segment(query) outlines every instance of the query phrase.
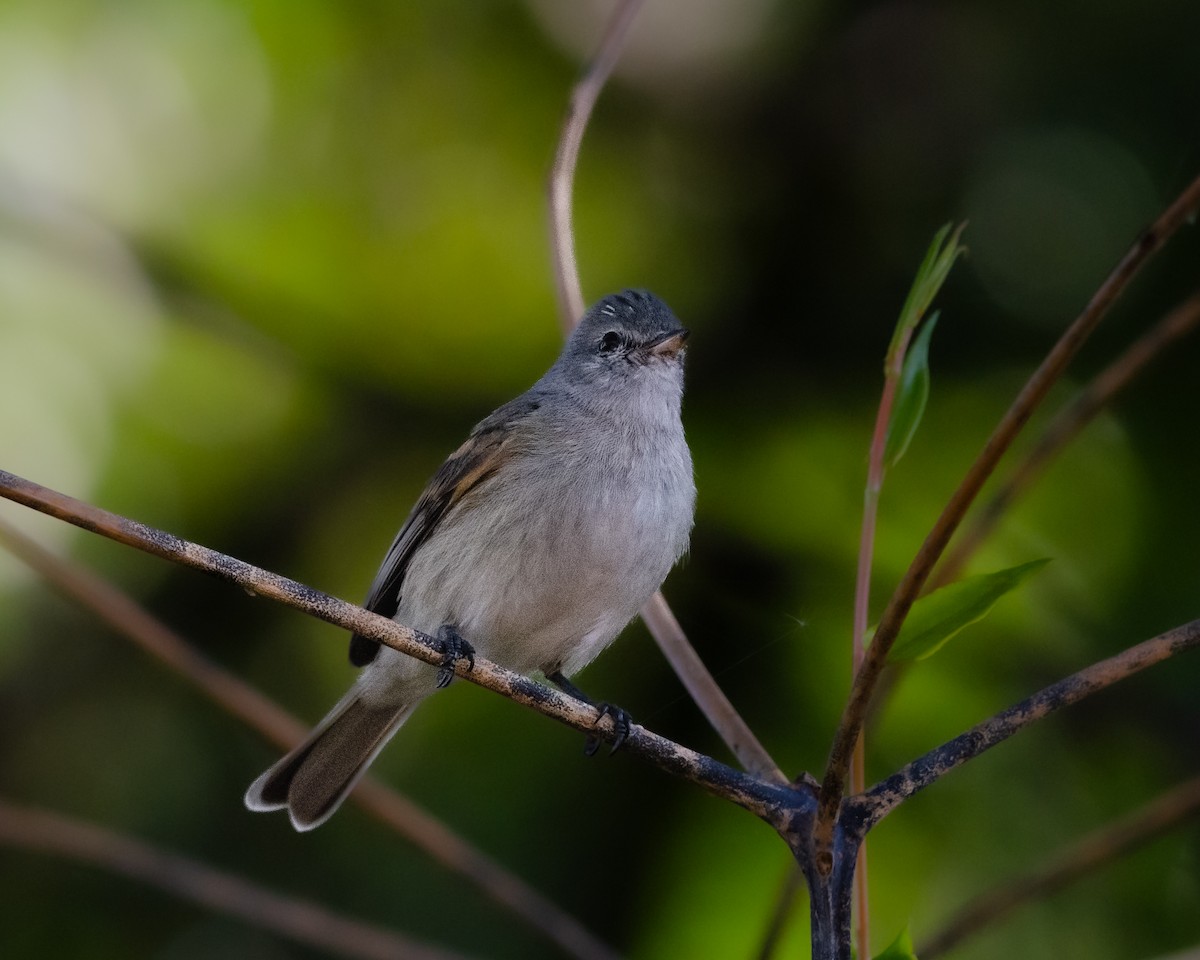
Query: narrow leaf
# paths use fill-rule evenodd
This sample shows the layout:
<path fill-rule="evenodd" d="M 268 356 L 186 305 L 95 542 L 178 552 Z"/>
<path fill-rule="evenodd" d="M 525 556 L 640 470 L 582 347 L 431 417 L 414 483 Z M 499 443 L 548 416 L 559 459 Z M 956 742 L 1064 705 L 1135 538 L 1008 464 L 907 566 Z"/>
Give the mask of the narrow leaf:
<path fill-rule="evenodd" d="M 913 950 L 913 943 L 909 929 L 905 927 L 888 947 L 873 960 L 918 960 Z"/>
<path fill-rule="evenodd" d="M 937 232 L 916 274 L 899 316 L 888 351 L 888 367 L 910 331 L 920 322 L 945 281 L 955 261 L 966 250 L 958 241 L 966 224 L 960 224 L 951 235 L 949 222 Z"/>
<path fill-rule="evenodd" d="M 893 348 L 898 341 L 902 332 L 920 318 L 921 310 L 917 305 L 922 297 L 930 275 L 933 271 L 943 245 L 952 225 L 946 222 L 936 233 L 915 275 L 911 286 L 901 310 L 893 337 Z"/>
<path fill-rule="evenodd" d="M 917 601 L 905 621 L 889 654 L 890 660 L 910 660 L 928 657 L 964 628 L 986 616 L 1001 597 L 1015 589 L 1050 561 L 1044 558 L 991 573 L 969 577 L 939 589 Z"/>
<path fill-rule="evenodd" d="M 928 399 L 930 387 L 930 376 L 928 362 L 929 343 L 939 315 L 936 311 L 921 328 L 906 354 L 897 392 L 896 402 L 889 422 L 884 455 L 885 464 L 890 468 L 904 455 L 921 421 Z"/>

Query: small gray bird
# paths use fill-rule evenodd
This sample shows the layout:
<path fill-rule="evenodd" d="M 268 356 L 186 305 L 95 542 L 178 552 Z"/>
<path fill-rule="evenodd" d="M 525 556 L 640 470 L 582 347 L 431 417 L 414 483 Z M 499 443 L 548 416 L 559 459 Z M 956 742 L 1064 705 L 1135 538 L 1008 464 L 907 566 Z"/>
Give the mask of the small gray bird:
<path fill-rule="evenodd" d="M 566 679 L 592 661 L 636 614 L 687 548 L 696 500 L 692 464 L 681 421 L 684 345 L 688 333 L 663 302 L 646 292 L 628 291 L 602 299 L 579 322 L 554 365 L 531 389 L 482 420 L 433 477 L 392 544 L 370 590 L 365 608 L 437 637 L 445 657 L 440 670 L 359 635 L 351 638 L 350 661 L 364 668 L 352 687 L 305 741 L 259 777 L 245 794 L 246 807 L 257 812 L 286 808 L 296 830 L 309 830 L 328 820 L 373 759 L 423 698 L 450 681 L 457 660 L 473 661 L 475 651 L 514 671 L 543 674 L 570 694 L 588 699 Z M 617 747 L 630 727 L 625 711 L 602 704 L 617 724 Z"/>

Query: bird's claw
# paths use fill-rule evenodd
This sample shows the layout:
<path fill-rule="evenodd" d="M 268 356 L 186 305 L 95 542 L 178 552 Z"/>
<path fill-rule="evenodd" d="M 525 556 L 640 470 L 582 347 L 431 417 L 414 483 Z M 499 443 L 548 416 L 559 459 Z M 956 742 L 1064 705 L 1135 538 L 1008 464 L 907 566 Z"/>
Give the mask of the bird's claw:
<path fill-rule="evenodd" d="M 599 712 L 598 720 L 607 715 L 611 717 L 613 722 L 614 732 L 610 754 L 615 753 L 624 743 L 630 734 L 633 723 L 631 715 L 625 709 L 605 702 L 596 705 Z M 586 756 L 593 756 L 599 748 L 600 738 L 594 734 L 587 736 L 584 751 Z"/>
<path fill-rule="evenodd" d="M 438 631 L 437 638 L 443 657 L 437 673 L 437 685 L 439 689 L 447 686 L 454 677 L 457 664 L 460 660 L 467 660 L 467 670 L 473 669 L 475 661 L 475 651 L 472 645 L 461 636 L 456 628 L 450 624 L 443 624 Z"/>

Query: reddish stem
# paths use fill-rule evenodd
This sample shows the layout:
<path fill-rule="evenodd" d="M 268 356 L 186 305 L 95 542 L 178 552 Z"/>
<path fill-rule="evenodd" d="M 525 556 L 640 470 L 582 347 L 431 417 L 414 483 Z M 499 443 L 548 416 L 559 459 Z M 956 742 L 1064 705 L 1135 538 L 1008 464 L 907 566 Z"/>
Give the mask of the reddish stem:
<path fill-rule="evenodd" d="M 890 351 L 870 448 L 856 579 L 852 644 L 852 675 L 856 675 L 865 657 L 869 613 L 870 583 L 878 509 L 885 473 L 885 457 L 888 429 L 904 359 L 913 332 L 910 327 L 902 333 L 894 351 Z M 855 938 L 858 957 L 869 957 L 869 886 L 865 837 L 857 854 L 854 891 Z M 866 790 L 865 752 L 865 733 L 860 733 L 855 744 L 851 769 L 851 792 L 856 794 Z"/>

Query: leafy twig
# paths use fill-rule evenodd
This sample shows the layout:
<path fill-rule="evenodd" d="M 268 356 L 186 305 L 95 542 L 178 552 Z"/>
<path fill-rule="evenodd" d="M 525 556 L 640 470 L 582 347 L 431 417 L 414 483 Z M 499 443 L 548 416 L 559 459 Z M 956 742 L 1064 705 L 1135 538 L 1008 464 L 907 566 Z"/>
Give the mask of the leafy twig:
<path fill-rule="evenodd" d="M 875 687 L 903 621 L 966 512 L 1004 453 L 1120 293 L 1125 289 L 1143 265 L 1200 206 L 1200 177 L 1184 190 L 1130 248 L 1030 378 L 1002 418 L 942 512 L 892 596 L 877 627 L 862 667 L 857 673 L 833 742 L 822 783 L 815 842 L 826 851 L 832 847 L 835 820 L 845 789 L 851 758 Z"/>
<path fill-rule="evenodd" d="M 897 424 L 897 416 L 907 404 L 896 405 L 897 396 L 904 383 L 909 342 L 962 250 L 958 243 L 963 224 L 950 236 L 950 226 L 946 225 L 936 235 L 921 265 L 901 311 L 885 360 L 884 381 L 868 457 L 868 475 L 864 493 L 864 506 L 856 575 L 852 643 L 852 672 L 856 675 L 865 657 L 869 616 L 871 575 L 878 509 L 887 467 L 902 455 L 919 421 L 924 405 L 924 394 L 916 398 L 922 385 L 927 395 L 927 370 L 923 365 L 909 381 L 908 408 L 912 411 L 907 424 Z M 854 891 L 855 939 L 858 956 L 869 957 L 869 891 L 866 838 L 858 849 Z M 856 741 L 850 770 L 851 792 L 858 793 L 866 788 L 865 738 L 861 730 Z M 931 331 L 936 315 L 926 325 L 926 332 Z M 927 342 L 927 334 L 920 342 Z"/>
<path fill-rule="evenodd" d="M 29 850 L 86 862 L 159 888 L 207 908 L 241 918 L 251 924 L 268 929 L 303 945 L 359 960 L 395 960 L 398 956 L 415 960 L 464 960 L 464 955 L 436 948 L 336 913 L 315 902 L 286 897 L 231 874 L 76 819 L 0 800 L 0 843 Z"/>
<path fill-rule="evenodd" d="M 308 727 L 253 687 L 210 660 L 117 587 L 81 565 L 52 554 L 8 524 L 0 520 L 0 543 L 56 588 L 85 607 L 147 653 L 198 688 L 210 700 L 286 751 L 305 738 Z M 555 943 L 569 955 L 585 960 L 612 960 L 616 955 L 574 918 L 408 798 L 368 775 L 352 793 L 351 800 L 405 837 L 441 865 L 457 873 Z"/>
<path fill-rule="evenodd" d="M 1137 810 L 1089 834 L 1037 869 L 1017 877 L 965 904 L 941 929 L 934 933 L 917 953 L 923 960 L 931 960 L 1027 903 L 1049 896 L 1098 868 L 1127 854 L 1189 818 L 1200 815 L 1200 775 L 1161 795 Z"/>

